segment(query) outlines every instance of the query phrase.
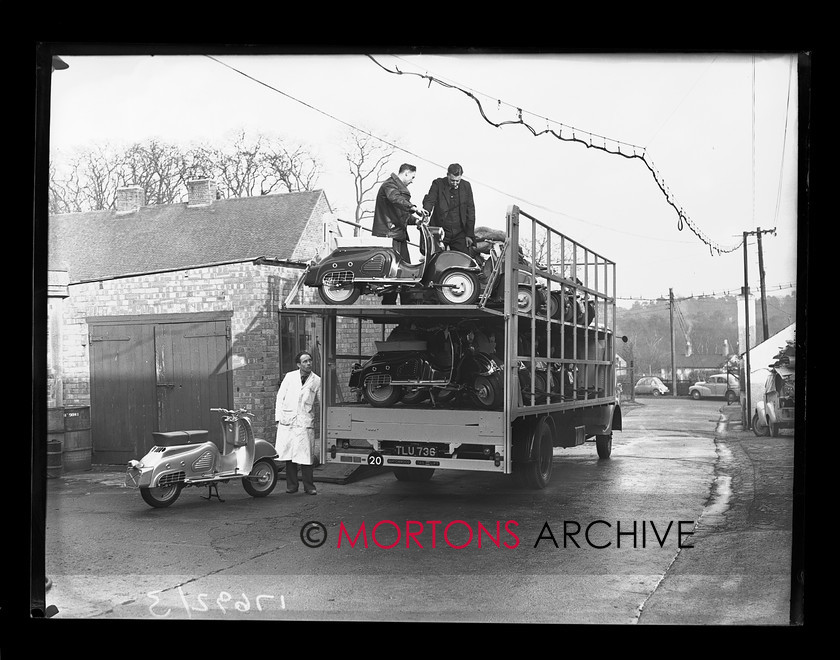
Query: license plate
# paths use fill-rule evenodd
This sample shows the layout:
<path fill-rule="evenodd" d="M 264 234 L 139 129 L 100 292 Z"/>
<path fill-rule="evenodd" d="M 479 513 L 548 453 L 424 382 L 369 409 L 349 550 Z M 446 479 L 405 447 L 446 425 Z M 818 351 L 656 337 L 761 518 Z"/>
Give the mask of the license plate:
<path fill-rule="evenodd" d="M 400 456 L 419 457 L 437 457 L 439 449 L 435 446 L 421 445 L 411 445 L 399 444 L 394 447 L 396 455 Z"/>

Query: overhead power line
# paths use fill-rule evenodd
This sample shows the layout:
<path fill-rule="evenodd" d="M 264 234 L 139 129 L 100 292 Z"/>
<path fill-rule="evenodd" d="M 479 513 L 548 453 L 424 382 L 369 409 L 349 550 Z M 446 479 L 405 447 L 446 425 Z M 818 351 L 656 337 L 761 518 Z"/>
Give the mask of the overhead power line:
<path fill-rule="evenodd" d="M 381 137 L 322 110 L 313 105 L 275 87 L 241 70 L 210 55 L 204 55 L 209 59 L 260 85 L 351 129 L 381 142 L 401 152 L 409 155 L 423 162 L 445 169 L 446 166 L 428 159 L 397 144 Z M 662 242 L 675 243 L 684 243 L 688 241 L 677 241 L 657 236 L 646 235 L 599 224 L 588 220 L 584 220 L 560 211 L 536 203 L 478 180 L 470 179 L 475 184 L 479 184 L 500 194 L 525 203 L 535 208 L 571 219 L 591 227 L 596 227 L 620 234 Z"/>
<path fill-rule="evenodd" d="M 512 120 L 493 121 L 486 113 L 483 105 L 475 93 L 456 84 L 450 83 L 426 73 L 408 72 L 395 67 L 391 69 L 376 60 L 372 55 L 367 55 L 373 62 L 389 74 L 415 76 L 427 80 L 429 86 L 434 83 L 447 88 L 459 91 L 474 101 L 482 118 L 489 124 L 497 128 L 509 125 L 523 126 L 535 137 L 548 134 L 561 141 L 578 143 L 623 158 L 640 160 L 650 172 L 667 202 L 676 212 L 678 217 L 677 227 L 680 232 L 686 226 L 710 249 L 711 254 L 732 253 L 741 247 L 741 243 L 730 247 L 724 247 L 709 238 L 692 220 L 682 207 L 678 205 L 663 177 L 654 166 L 644 147 L 599 135 L 542 117 L 547 124 L 545 129 L 538 129 L 524 120 L 522 108 L 506 103 L 504 104 L 516 110 L 517 118 Z M 548 121 L 558 126 L 557 130 L 550 127 Z M 497 100 L 499 108 L 503 102 Z"/>

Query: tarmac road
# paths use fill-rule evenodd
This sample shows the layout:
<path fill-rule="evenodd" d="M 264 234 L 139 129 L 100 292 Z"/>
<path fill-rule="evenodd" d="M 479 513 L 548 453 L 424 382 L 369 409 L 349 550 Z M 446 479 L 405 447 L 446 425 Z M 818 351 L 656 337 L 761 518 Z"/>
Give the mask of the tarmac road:
<path fill-rule="evenodd" d="M 518 490 L 504 475 L 439 471 L 427 484 L 400 483 L 385 471 L 348 483 L 332 483 L 323 468 L 317 497 L 284 494 L 283 481 L 269 498 L 252 500 L 237 483 L 219 488 L 225 502 L 202 499 L 203 490 L 187 489 L 170 509 L 154 510 L 143 503 L 137 492 L 123 487 L 123 469 L 103 467 L 48 481 L 46 570 L 52 582 L 46 601 L 58 608 L 57 618 L 346 620 L 658 624 L 787 625 L 790 621 L 793 461 L 793 435 L 764 439 L 740 428 L 737 405 L 667 398 L 642 400 L 625 408 L 625 431 L 615 433 L 613 458 L 599 462 L 592 444 L 556 451 L 553 481 L 543 492 Z M 300 531 L 307 521 L 323 522 L 327 542 L 317 549 L 304 546 Z M 354 546 L 350 542 L 364 523 L 366 529 Z M 377 542 L 370 532 L 379 522 Z"/>

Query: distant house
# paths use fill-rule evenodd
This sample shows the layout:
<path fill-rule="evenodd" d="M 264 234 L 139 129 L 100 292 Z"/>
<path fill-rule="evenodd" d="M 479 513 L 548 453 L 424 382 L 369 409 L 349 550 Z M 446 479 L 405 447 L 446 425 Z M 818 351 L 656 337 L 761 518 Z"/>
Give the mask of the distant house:
<path fill-rule="evenodd" d="M 143 189 L 130 186 L 119 191 L 115 210 L 56 215 L 49 218 L 48 257 L 50 280 L 48 295 L 48 407 L 90 406 L 93 463 L 119 463 L 142 456 L 151 445 L 151 431 L 208 428 L 218 442 L 218 415 L 210 412 L 211 407 L 246 408 L 253 412 L 256 436 L 274 440 L 274 400 L 282 374 L 294 368 L 293 356 L 299 349 L 315 350 L 318 340 L 315 319 L 280 310 L 281 303 L 299 277 L 306 262 L 326 240 L 325 222 L 332 212 L 323 190 L 217 200 L 212 180 L 191 180 L 187 203 L 145 206 Z M 304 291 L 307 301 L 314 290 Z"/>
<path fill-rule="evenodd" d="M 722 354 L 701 354 L 693 353 L 690 355 L 677 355 L 675 358 L 675 364 L 678 376 L 678 380 L 687 381 L 694 381 L 699 380 L 703 377 L 724 371 L 727 360 L 727 356 Z"/>

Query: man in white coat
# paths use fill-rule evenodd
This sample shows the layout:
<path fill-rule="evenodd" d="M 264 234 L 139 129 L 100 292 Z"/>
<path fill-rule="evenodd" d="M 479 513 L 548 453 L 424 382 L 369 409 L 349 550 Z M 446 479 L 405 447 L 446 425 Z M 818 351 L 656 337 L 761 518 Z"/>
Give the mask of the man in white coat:
<path fill-rule="evenodd" d="M 315 426 L 313 409 L 316 397 L 320 398 L 321 378 L 312 372 L 313 359 L 310 353 L 304 351 L 294 357 L 299 369 L 287 373 L 282 380 L 276 401 L 275 414 L 277 429 L 275 446 L 280 460 L 286 461 L 286 493 L 294 493 L 298 491 L 298 467 L 300 467 L 305 493 L 312 495 L 318 494 L 313 479 L 315 451 Z"/>

